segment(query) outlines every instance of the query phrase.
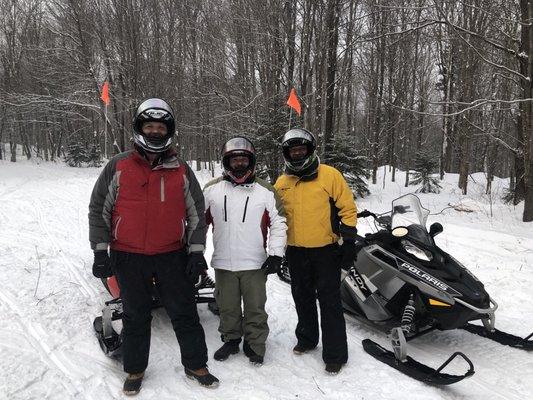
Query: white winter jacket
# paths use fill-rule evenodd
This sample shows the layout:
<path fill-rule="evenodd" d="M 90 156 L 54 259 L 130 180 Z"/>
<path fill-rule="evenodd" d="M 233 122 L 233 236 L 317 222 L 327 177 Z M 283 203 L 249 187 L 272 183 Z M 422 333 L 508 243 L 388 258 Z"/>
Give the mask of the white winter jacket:
<path fill-rule="evenodd" d="M 266 249 L 268 241 L 268 255 L 283 256 L 285 251 L 287 224 L 281 200 L 272 185 L 257 177 L 253 183 L 236 185 L 221 177 L 211 181 L 205 186 L 204 191 L 207 224 L 213 224 L 213 238 L 214 250 L 211 262 L 211 267 L 233 271 L 238 271 L 260 269 L 267 256 Z"/>

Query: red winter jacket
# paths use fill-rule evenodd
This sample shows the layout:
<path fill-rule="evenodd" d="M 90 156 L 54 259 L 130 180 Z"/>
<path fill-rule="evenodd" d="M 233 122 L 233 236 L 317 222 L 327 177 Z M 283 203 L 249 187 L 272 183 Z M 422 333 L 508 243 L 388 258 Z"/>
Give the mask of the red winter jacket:
<path fill-rule="evenodd" d="M 94 187 L 89 207 L 89 236 L 93 250 L 103 250 L 109 247 L 116 250 L 151 255 L 177 250 L 187 246 L 189 251 L 204 251 L 206 227 L 204 217 L 204 201 L 201 189 L 192 171 L 188 165 L 179 161 L 174 151 L 167 152 L 153 168 L 149 161 L 136 151 L 129 151 L 116 156 L 106 165 Z"/>

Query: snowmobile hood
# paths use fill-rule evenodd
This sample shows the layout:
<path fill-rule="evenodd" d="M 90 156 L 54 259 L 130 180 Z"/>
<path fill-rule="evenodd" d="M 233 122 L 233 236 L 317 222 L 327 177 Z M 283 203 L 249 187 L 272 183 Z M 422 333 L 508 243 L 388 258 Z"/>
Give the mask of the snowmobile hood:
<path fill-rule="evenodd" d="M 428 296 L 452 305 L 455 304 L 455 298 L 459 298 L 463 301 L 477 308 L 485 309 L 490 307 L 490 298 L 482 283 L 462 265 L 446 253 L 436 247 L 432 249 L 433 257 L 430 262 L 419 260 L 401 250 L 387 246 L 387 248 L 374 244 L 365 249 L 370 256 L 400 271 L 405 281 L 416 286 Z"/>

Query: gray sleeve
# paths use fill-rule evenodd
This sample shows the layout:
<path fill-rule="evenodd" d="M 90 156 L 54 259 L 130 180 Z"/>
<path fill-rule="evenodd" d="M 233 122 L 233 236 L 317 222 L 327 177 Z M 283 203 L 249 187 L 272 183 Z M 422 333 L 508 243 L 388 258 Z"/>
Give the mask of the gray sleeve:
<path fill-rule="evenodd" d="M 200 186 L 192 169 L 185 163 L 186 169 L 184 189 L 184 195 L 186 207 L 187 228 L 186 226 L 188 248 L 188 252 L 203 252 L 205 249 L 207 227 L 205 219 L 205 200 Z"/>
<path fill-rule="evenodd" d="M 95 184 L 91 196 L 89 206 L 89 241 L 93 250 L 107 250 L 110 241 L 111 219 L 112 212 L 115 202 L 119 185 L 119 180 L 120 174 L 115 173 L 116 159 L 114 158 L 105 166 Z"/>

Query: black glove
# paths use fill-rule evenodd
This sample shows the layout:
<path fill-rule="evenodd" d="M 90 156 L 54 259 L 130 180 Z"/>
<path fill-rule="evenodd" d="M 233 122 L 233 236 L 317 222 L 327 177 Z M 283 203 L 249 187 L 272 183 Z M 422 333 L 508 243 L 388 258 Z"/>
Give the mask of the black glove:
<path fill-rule="evenodd" d="M 345 270 L 349 270 L 357 259 L 357 254 L 358 250 L 354 240 L 344 239 L 342 244 L 340 248 L 342 258 L 340 264 L 341 268 Z"/>
<path fill-rule="evenodd" d="M 193 252 L 189 254 L 187 263 L 185 271 L 191 280 L 196 283 L 199 279 L 200 275 L 206 271 L 207 271 L 208 267 L 207 263 L 204 257 L 202 252 Z"/>
<path fill-rule="evenodd" d="M 263 264 L 261 268 L 263 270 L 264 270 L 265 275 L 276 273 L 280 270 L 281 265 L 282 261 L 282 257 L 273 255 L 269 255 Z"/>
<path fill-rule="evenodd" d="M 94 252 L 94 260 L 92 268 L 92 272 L 95 277 L 100 278 L 106 278 L 112 276 L 113 274 L 111 267 L 111 261 L 107 250 L 98 250 Z"/>

